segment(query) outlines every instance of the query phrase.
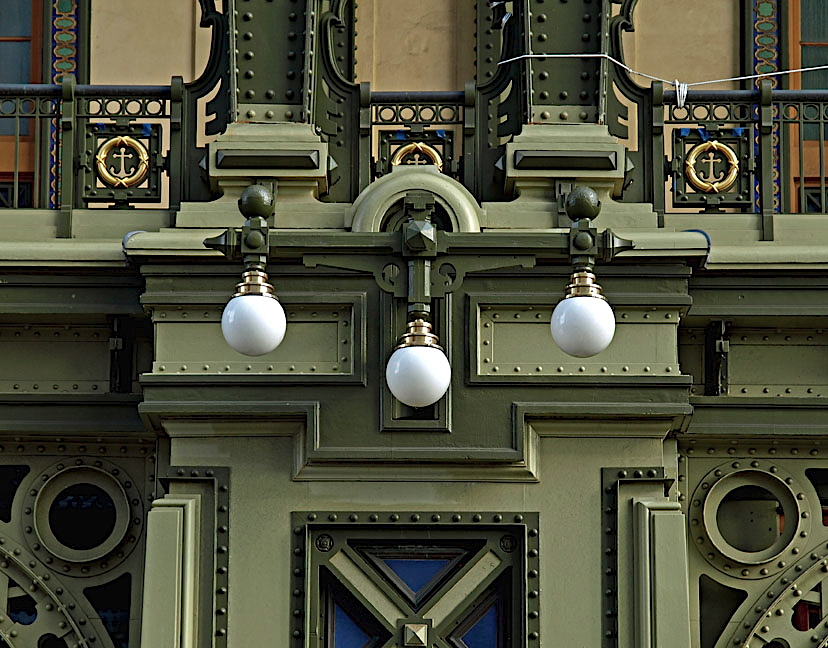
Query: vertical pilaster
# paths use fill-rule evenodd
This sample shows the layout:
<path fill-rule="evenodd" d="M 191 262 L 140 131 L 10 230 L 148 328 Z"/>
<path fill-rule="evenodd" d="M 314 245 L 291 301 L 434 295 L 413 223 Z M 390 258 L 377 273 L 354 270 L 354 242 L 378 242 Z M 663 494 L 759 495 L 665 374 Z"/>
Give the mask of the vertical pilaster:
<path fill-rule="evenodd" d="M 316 19 L 313 0 L 233 0 L 234 10 L 230 18 L 235 24 L 231 26 L 231 76 L 235 90 L 234 116 L 238 121 L 266 123 L 290 121 L 307 123 L 311 98 L 309 88 L 312 74 L 313 42 Z"/>
<path fill-rule="evenodd" d="M 609 14 L 609 0 L 529 0 L 530 11 L 524 14 L 530 54 L 566 54 L 567 58 L 527 58 L 525 62 L 528 82 L 529 118 L 530 123 L 603 123 L 604 119 L 607 88 L 607 60 L 596 57 L 578 57 L 585 54 L 592 55 L 607 54 L 609 46 L 608 24 Z"/>

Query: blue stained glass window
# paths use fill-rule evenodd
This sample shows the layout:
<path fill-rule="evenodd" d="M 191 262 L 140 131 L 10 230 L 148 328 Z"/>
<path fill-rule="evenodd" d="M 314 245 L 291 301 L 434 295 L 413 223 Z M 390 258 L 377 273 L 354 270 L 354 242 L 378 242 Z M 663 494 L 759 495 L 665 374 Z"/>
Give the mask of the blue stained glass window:
<path fill-rule="evenodd" d="M 450 561 L 446 559 L 384 559 L 385 564 L 416 594 L 431 581 L 442 569 L 448 565 Z"/>
<path fill-rule="evenodd" d="M 333 648 L 363 648 L 371 640 L 371 636 L 363 630 L 357 624 L 339 605 L 335 605 L 334 624 L 333 634 L 334 636 Z"/>
<path fill-rule="evenodd" d="M 498 644 L 498 618 L 496 606 L 492 605 L 486 612 L 461 638 L 468 648 L 497 648 Z"/>

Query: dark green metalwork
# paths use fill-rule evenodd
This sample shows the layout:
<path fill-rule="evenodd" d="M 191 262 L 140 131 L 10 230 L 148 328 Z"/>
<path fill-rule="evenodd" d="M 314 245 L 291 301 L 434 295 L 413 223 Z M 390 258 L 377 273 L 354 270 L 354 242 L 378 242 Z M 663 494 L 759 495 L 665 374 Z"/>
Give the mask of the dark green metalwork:
<path fill-rule="evenodd" d="M 725 395 L 729 392 L 728 377 L 728 354 L 730 346 L 728 326 L 727 322 L 720 320 L 713 320 L 705 327 L 704 362 L 705 396 L 718 396 Z"/>
<path fill-rule="evenodd" d="M 305 593 L 306 610 L 293 600 L 292 645 L 317 648 L 333 648 L 333 605 L 340 605 L 383 640 L 382 645 L 404 645 L 405 627 L 427 626 L 426 645 L 466 645 L 445 640 L 460 636 L 469 629 L 468 619 L 477 619 L 498 596 L 498 629 L 516 645 L 539 641 L 541 600 L 536 580 L 540 564 L 539 515 L 531 512 L 425 511 L 325 511 L 293 512 L 292 517 L 293 591 Z M 426 556 L 436 557 L 450 551 L 445 570 L 423 588 L 419 597 L 384 561 L 382 557 L 406 560 Z M 445 616 L 437 611 L 444 596 L 450 596 L 459 579 L 470 574 L 465 580 L 478 583 L 451 607 L 458 608 Z M 386 618 L 389 605 L 400 613 L 398 618 Z M 389 604 L 375 608 L 376 596 L 380 596 Z M 497 579 L 476 577 L 487 572 L 498 575 Z"/>
<path fill-rule="evenodd" d="M 819 192 L 824 185 L 827 165 L 820 144 L 821 138 L 809 144 L 806 135 L 810 127 L 822 132 L 827 122 L 825 115 L 828 93 L 814 90 L 772 90 L 768 81 L 760 82 L 760 90 L 718 91 L 690 91 L 684 107 L 677 107 L 675 91 L 664 91 L 659 82 L 653 84 L 652 158 L 659 159 L 665 124 L 674 126 L 672 156 L 667 160 L 673 179 L 672 200 L 665 206 L 666 210 L 688 204 L 729 206 L 760 214 L 763 241 L 773 239 L 773 215 L 784 205 L 789 212 L 828 211 L 824 201 L 808 202 L 809 192 Z M 689 151 L 695 146 L 714 139 L 727 144 L 738 154 L 739 176 L 733 187 L 721 192 L 691 191 L 688 187 L 685 160 Z M 653 167 L 653 198 L 658 208 L 661 195 L 658 188 L 663 180 L 657 167 Z M 718 155 L 713 168 L 705 170 L 716 175 L 722 172 L 726 161 Z M 775 192 L 781 196 L 781 205 L 775 200 Z"/>
<path fill-rule="evenodd" d="M 619 616 L 618 603 L 620 595 L 618 573 L 626 566 L 619 559 L 619 508 L 630 505 L 623 496 L 625 488 L 631 486 L 636 489 L 643 487 L 656 496 L 666 495 L 674 480 L 666 477 L 664 468 L 660 466 L 651 466 L 643 467 L 626 466 L 617 468 L 601 468 L 602 523 L 605 533 L 601 534 L 602 539 L 603 583 L 604 598 L 603 603 L 604 612 L 602 616 L 603 634 L 602 648 L 616 648 L 619 644 Z"/>
<path fill-rule="evenodd" d="M 329 190 L 324 199 L 333 202 L 351 202 L 368 183 L 368 164 L 371 129 L 364 114 L 366 95 L 370 92 L 367 84 L 356 84 L 354 67 L 355 35 L 355 4 L 349 0 L 313 0 L 309 16 L 318 15 L 318 26 L 314 31 L 313 51 L 308 42 L 305 69 L 314 76 L 308 80 L 309 87 L 305 101 L 311 120 L 324 140 L 329 144 L 330 165 Z"/>
<path fill-rule="evenodd" d="M 463 154 L 463 184 L 481 201 L 503 199 L 502 162 L 506 142 L 519 133 L 527 118 L 526 103 L 527 91 L 525 67 L 519 62 L 504 64 L 499 63 L 524 53 L 525 45 L 524 3 L 508 1 L 493 8 L 482 2 L 477 2 L 476 25 L 476 82 L 465 85 L 465 100 Z"/>
<path fill-rule="evenodd" d="M 236 13 L 235 26 L 238 32 L 236 53 L 231 60 L 235 72 L 236 100 L 238 119 L 245 121 L 285 120 L 290 121 L 307 121 L 306 111 L 311 100 L 308 94 L 310 76 L 313 68 L 309 65 L 315 46 L 313 39 L 316 32 L 318 18 L 315 3 L 304 0 L 236 0 L 230 3 Z"/>
<path fill-rule="evenodd" d="M 597 0 L 589 3 L 550 3 L 524 14 L 527 54 L 553 54 L 576 55 L 570 58 L 528 58 L 523 61 L 529 83 L 527 98 L 530 122 L 549 123 L 601 123 L 605 121 L 607 87 L 606 60 L 578 55 L 609 54 L 607 23 L 610 13 L 610 0 Z M 567 25 L 567 29 L 559 29 L 559 25 Z"/>
<path fill-rule="evenodd" d="M 461 176 L 456 150 L 456 141 L 463 141 L 461 128 L 465 117 L 464 92 L 379 92 L 371 94 L 371 124 L 377 131 L 379 157 L 372 164 L 373 179 L 391 173 L 393 156 L 403 147 L 411 143 L 425 144 L 438 152 L 442 163 L 442 172 L 459 180 Z M 419 150 L 403 156 L 399 163 L 415 165 L 434 164 Z"/>

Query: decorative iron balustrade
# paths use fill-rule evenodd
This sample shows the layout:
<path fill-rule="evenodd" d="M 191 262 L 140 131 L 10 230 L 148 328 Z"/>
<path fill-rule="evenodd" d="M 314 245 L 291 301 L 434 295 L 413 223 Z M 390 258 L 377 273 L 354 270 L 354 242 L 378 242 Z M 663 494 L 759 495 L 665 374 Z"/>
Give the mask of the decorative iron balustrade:
<path fill-rule="evenodd" d="M 375 92 L 370 94 L 370 116 L 373 158 L 372 173 L 374 178 L 390 173 L 393 167 L 399 165 L 432 165 L 448 175 L 460 180 L 460 167 L 465 105 L 465 96 L 463 92 Z"/>
<path fill-rule="evenodd" d="M 180 177 L 171 179 L 170 169 L 180 166 L 183 83 L 175 78 L 171 86 L 99 86 L 77 85 L 68 76 L 62 85 L 0 85 L 0 206 L 14 208 L 70 209 L 96 203 L 108 203 L 120 208 L 141 202 L 178 204 L 181 199 Z"/>
<path fill-rule="evenodd" d="M 0 85 L 0 208 L 68 209 L 98 204 L 125 208 L 140 202 L 176 208 L 182 200 L 204 200 L 210 197 L 191 177 L 195 159 L 205 151 L 194 147 L 197 118 L 187 101 L 188 89 L 176 77 L 170 86 L 76 86 L 70 78 L 61 85 Z M 708 212 L 723 210 L 762 214 L 764 232 L 769 235 L 772 213 L 828 213 L 828 188 L 826 181 L 828 154 L 828 90 L 774 90 L 764 81 L 760 90 L 690 91 L 683 107 L 676 104 L 676 94 L 657 82 L 652 87 L 648 121 L 640 131 L 639 151 L 650 151 L 648 190 L 643 197 L 660 213 L 691 209 Z M 390 172 L 394 165 L 435 165 L 440 171 L 468 184 L 462 161 L 475 147 L 474 106 L 468 92 L 365 92 L 360 109 L 361 130 L 369 145 L 360 147 L 361 172 L 374 179 Z M 643 173 L 641 168 L 632 170 L 631 177 Z"/>
<path fill-rule="evenodd" d="M 691 207 L 711 213 L 726 208 L 763 215 L 763 231 L 769 236 L 771 216 L 775 213 L 828 213 L 828 196 L 825 177 L 828 154 L 828 90 L 772 90 L 770 81 L 761 81 L 759 90 L 713 91 L 690 91 L 683 106 L 677 106 L 675 91 L 664 91 L 661 83 L 653 83 L 652 133 L 643 133 L 642 144 L 651 141 L 654 161 L 664 156 L 664 170 L 657 163 L 653 165 L 653 202 L 660 213 Z M 668 182 L 665 192 L 658 190 Z"/>

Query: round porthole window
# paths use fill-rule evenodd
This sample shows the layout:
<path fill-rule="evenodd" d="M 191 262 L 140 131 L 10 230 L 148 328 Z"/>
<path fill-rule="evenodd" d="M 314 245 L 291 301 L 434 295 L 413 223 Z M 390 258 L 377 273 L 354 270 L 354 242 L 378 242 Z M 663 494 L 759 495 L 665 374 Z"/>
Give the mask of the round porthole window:
<path fill-rule="evenodd" d="M 687 499 L 688 528 L 691 541 L 707 562 L 722 572 L 740 578 L 754 579 L 765 578 L 783 571 L 808 544 L 815 511 L 821 513 L 820 504 L 813 489 L 774 461 L 762 459 L 733 460 L 710 467 L 709 471 L 697 481 L 691 497 Z"/>
<path fill-rule="evenodd" d="M 704 524 L 711 543 L 723 555 L 742 564 L 756 565 L 770 561 L 783 552 L 799 533 L 800 509 L 795 495 L 784 481 L 769 473 L 753 470 L 743 470 L 724 476 L 711 486 L 704 502 Z"/>
<path fill-rule="evenodd" d="M 111 552 L 122 542 L 130 525 L 131 514 L 129 497 L 119 481 L 103 470 L 89 466 L 80 466 L 61 471 L 49 478 L 38 493 L 34 505 L 34 529 L 44 548 L 62 560 L 76 563 L 93 561 L 102 558 Z"/>

